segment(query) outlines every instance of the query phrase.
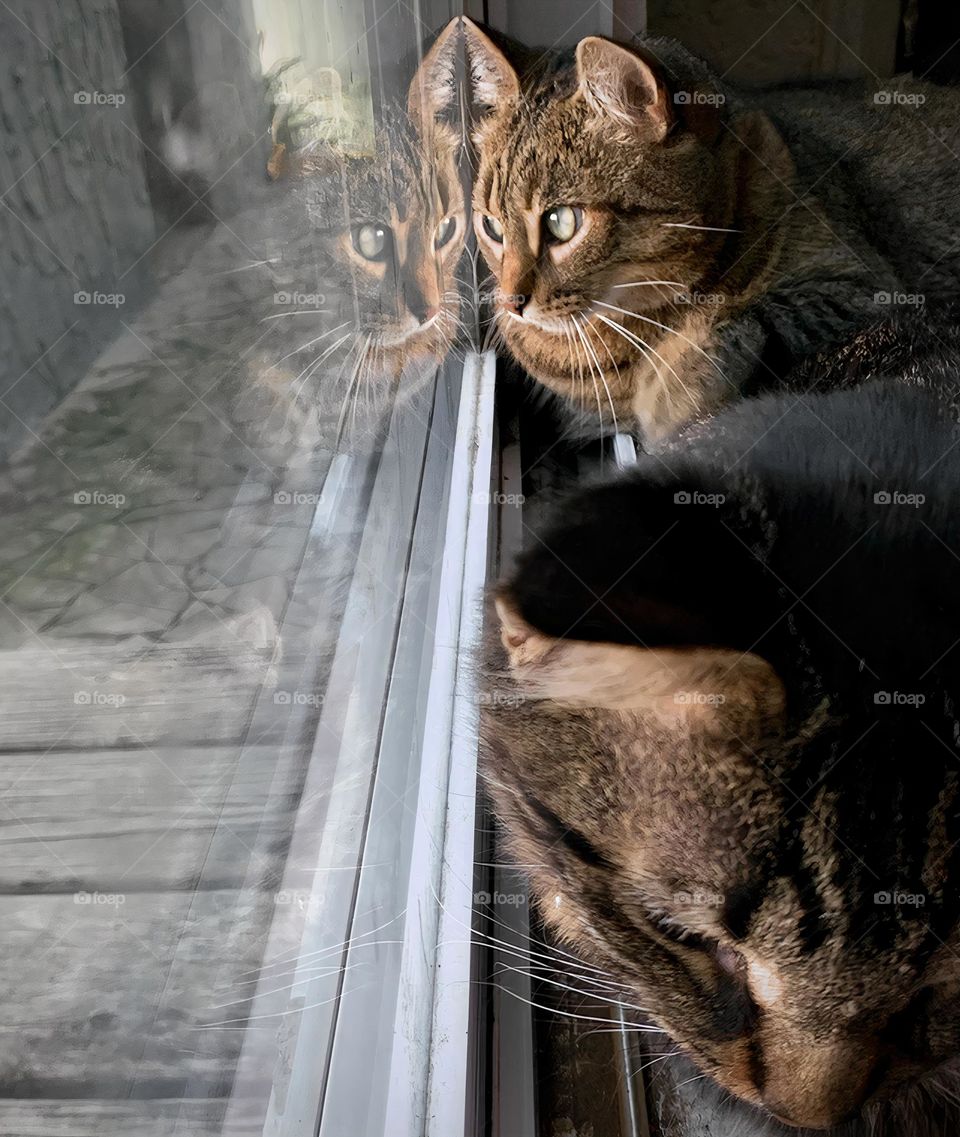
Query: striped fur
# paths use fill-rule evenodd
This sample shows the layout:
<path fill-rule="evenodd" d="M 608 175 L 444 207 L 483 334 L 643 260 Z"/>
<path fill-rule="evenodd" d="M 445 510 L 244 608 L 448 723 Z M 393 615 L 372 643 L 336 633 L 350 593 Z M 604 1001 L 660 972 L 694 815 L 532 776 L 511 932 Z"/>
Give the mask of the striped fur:
<path fill-rule="evenodd" d="M 743 1101 L 742 1132 L 780 1133 L 771 1115 L 839 1134 L 929 1133 L 956 1100 L 960 1026 L 960 530 L 956 328 L 904 325 L 885 338 L 872 361 L 861 342 L 859 383 L 848 390 L 763 397 L 734 407 L 619 482 L 587 490 L 565 504 L 500 593 L 502 641 L 488 649 L 483 761 L 491 796 L 519 863 L 526 864 L 545 919 L 555 933 L 624 986 L 624 1001 L 645 1011 L 704 1072 Z M 878 378 L 904 352 L 919 360 L 914 373 Z"/>

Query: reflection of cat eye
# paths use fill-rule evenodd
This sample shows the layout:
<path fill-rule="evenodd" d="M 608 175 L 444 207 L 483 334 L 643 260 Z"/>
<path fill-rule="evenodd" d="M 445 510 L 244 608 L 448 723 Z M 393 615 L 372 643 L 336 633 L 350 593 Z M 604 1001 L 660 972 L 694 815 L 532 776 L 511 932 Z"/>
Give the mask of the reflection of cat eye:
<path fill-rule="evenodd" d="M 455 217 L 450 216 L 443 219 L 438 226 L 436 232 L 434 241 L 435 247 L 438 250 L 448 243 L 453 236 L 457 226 Z"/>
<path fill-rule="evenodd" d="M 380 223 L 366 223 L 355 228 L 353 232 L 353 245 L 357 252 L 366 259 L 376 261 L 384 259 L 390 230 Z"/>
<path fill-rule="evenodd" d="M 503 243 L 504 233 L 502 226 L 499 221 L 489 215 L 484 215 L 482 222 L 484 231 L 490 239 L 497 243 Z"/>
<path fill-rule="evenodd" d="M 583 220 L 583 212 L 579 207 L 564 205 L 553 207 L 543 215 L 544 225 L 550 237 L 557 243 L 563 243 L 569 241 L 581 227 Z"/>

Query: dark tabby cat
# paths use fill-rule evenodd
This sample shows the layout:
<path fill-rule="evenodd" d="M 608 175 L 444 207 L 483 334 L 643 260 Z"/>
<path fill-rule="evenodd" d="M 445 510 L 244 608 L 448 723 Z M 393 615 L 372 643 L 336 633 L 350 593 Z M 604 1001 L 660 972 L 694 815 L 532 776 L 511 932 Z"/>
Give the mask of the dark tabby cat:
<path fill-rule="evenodd" d="M 959 1130 L 960 1046 L 960 524 L 954 499 L 960 479 L 956 344 L 927 329 L 882 337 L 884 358 L 871 360 L 869 340 L 854 344 L 842 358 L 859 362 L 859 387 L 791 397 L 768 395 L 733 406 L 615 483 L 584 491 L 567 503 L 498 595 L 503 644 L 489 647 L 484 752 L 489 792 L 519 862 L 526 865 L 546 924 L 678 1043 L 721 1087 L 764 1112 L 763 1133 L 786 1133 L 777 1122 L 840 1133 L 927 1137 Z M 917 361 L 902 379 L 873 378 L 901 356 Z"/>
<path fill-rule="evenodd" d="M 299 397 L 342 427 L 373 418 L 396 394 L 405 395 L 429 378 L 460 337 L 463 325 L 458 274 L 467 232 L 467 195 L 460 160 L 464 145 L 456 96 L 456 28 L 451 25 L 437 39 L 411 83 L 406 108 L 388 105 L 381 111 L 371 153 L 350 153 L 324 144 L 292 156 L 287 163 L 293 191 L 282 270 L 286 275 L 278 297 L 287 304 L 269 318 L 282 320 L 297 345 L 263 375 L 264 384 Z"/>
<path fill-rule="evenodd" d="M 674 41 L 648 38 L 627 48 L 593 36 L 580 42 L 574 54 L 550 53 L 520 72 L 478 27 L 463 21 L 475 101 L 481 113 L 475 140 L 480 155 L 474 194 L 474 222 L 482 252 L 498 283 L 497 327 L 507 348 L 533 377 L 609 427 L 618 423 L 634 430 L 653 447 L 685 422 L 711 413 L 743 392 L 769 384 L 813 349 L 841 338 L 884 312 L 878 305 L 958 294 L 956 155 L 960 145 L 956 98 L 936 87 L 908 81 L 878 94 L 849 86 L 842 92 L 783 91 L 766 97 L 737 95 Z"/>

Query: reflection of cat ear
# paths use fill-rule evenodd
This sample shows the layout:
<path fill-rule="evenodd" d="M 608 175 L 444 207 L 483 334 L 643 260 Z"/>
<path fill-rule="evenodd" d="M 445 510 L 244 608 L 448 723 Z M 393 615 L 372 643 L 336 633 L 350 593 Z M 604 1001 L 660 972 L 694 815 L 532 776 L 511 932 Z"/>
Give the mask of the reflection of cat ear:
<path fill-rule="evenodd" d="M 431 121 L 456 109 L 458 104 L 457 63 L 459 36 L 459 19 L 455 18 L 446 25 L 421 62 L 409 87 L 407 105 L 408 113 L 412 121 L 422 128 Z"/>
<path fill-rule="evenodd" d="M 464 17 L 461 21 L 464 34 L 469 77 L 473 102 L 481 109 L 490 109 L 519 95 L 520 85 L 517 73 L 500 48 L 472 21 Z"/>
<path fill-rule="evenodd" d="M 597 113 L 607 118 L 612 118 L 632 128 L 639 128 L 652 141 L 661 141 L 668 132 L 671 122 L 665 85 L 646 62 L 634 52 L 602 38 L 591 36 L 581 41 L 576 48 L 576 62 L 580 93 Z"/>

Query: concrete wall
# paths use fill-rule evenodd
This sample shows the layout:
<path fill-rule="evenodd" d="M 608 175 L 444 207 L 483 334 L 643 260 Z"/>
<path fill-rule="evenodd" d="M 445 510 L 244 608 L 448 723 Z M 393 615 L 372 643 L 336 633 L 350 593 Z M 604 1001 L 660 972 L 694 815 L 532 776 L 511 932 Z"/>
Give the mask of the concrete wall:
<path fill-rule="evenodd" d="M 107 329 L 116 326 L 117 309 L 100 301 L 100 295 L 124 295 L 122 309 L 132 310 L 144 287 L 144 264 L 131 268 L 155 237 L 143 176 L 140 147 L 135 136 L 116 0 L 10 0 L 0 7 L 0 38 L 5 62 L 0 73 L 0 455 L 29 436 L 29 428 L 72 387 L 101 346 Z"/>
<path fill-rule="evenodd" d="M 750 84 L 821 78 L 886 77 L 894 73 L 901 0 L 810 0 L 810 4 L 786 0 L 648 0 L 648 28 L 651 33 L 676 37 L 735 81 Z"/>

